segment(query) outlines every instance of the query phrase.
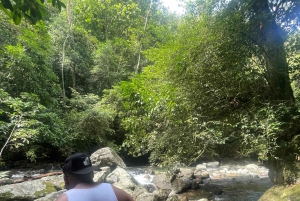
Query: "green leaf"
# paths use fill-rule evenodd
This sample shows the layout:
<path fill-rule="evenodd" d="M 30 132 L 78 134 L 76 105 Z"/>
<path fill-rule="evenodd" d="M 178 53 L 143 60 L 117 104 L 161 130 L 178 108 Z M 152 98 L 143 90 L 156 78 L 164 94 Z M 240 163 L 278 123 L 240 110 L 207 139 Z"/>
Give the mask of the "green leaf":
<path fill-rule="evenodd" d="M 6 8 L 12 11 L 13 11 L 13 8 L 11 3 L 10 0 L 1 0 L 1 2 L 4 8 Z"/>
<path fill-rule="evenodd" d="M 64 3 L 60 1 L 60 3 L 61 7 L 66 8 L 66 5 Z"/>
<path fill-rule="evenodd" d="M 15 12 L 13 15 L 13 20 L 16 25 L 20 24 L 21 20 L 21 14 L 19 12 Z"/>
<path fill-rule="evenodd" d="M 40 0 L 36 0 L 39 5 L 44 6 L 43 2 Z"/>

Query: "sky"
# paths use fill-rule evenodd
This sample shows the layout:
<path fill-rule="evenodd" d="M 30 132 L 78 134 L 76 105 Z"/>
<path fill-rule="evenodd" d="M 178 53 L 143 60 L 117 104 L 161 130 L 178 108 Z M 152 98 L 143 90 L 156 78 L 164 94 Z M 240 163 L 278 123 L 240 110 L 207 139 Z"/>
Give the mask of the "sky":
<path fill-rule="evenodd" d="M 168 7 L 171 10 L 169 11 L 175 12 L 179 14 L 182 14 L 183 12 L 183 8 L 178 6 L 178 4 L 179 4 L 181 3 L 177 0 L 161 0 L 161 2 L 162 2 L 164 6 Z"/>

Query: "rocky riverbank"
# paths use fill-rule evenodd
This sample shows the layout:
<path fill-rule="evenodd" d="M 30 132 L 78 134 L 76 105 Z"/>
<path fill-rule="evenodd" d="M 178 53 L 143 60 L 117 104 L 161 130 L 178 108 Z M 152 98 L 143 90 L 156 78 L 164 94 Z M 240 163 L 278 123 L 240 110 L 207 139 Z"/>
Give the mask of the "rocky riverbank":
<path fill-rule="evenodd" d="M 267 175 L 269 170 L 265 167 L 254 164 L 244 164 L 242 165 L 230 163 L 221 165 L 217 162 L 201 163 L 194 167 L 175 166 L 172 170 L 166 171 L 159 170 L 153 167 L 133 168 L 128 168 L 120 157 L 111 148 L 103 148 L 92 154 L 91 159 L 93 165 L 97 167 L 95 174 L 94 180 L 98 182 L 108 182 L 126 191 L 133 196 L 136 201 L 160 201 L 164 200 L 168 201 L 217 200 L 241 200 L 245 201 L 256 200 L 272 185 Z M 51 201 L 56 199 L 60 194 L 64 192 L 63 187 L 64 184 L 62 175 L 47 176 L 37 180 L 29 180 L 38 174 L 40 170 L 29 171 L 31 174 L 28 178 L 28 169 L 25 176 L 22 171 L 19 174 L 27 177 L 27 181 L 19 183 L 10 183 L 0 186 L 0 200 L 5 201 L 12 200 L 16 201 L 20 200 L 25 201 L 30 201 L 34 200 L 41 201 Z M 5 184 L 5 180 L 11 182 L 16 179 L 12 178 L 14 170 L 0 173 L 0 177 L 4 175 L 5 178 L 0 179 L 0 183 Z M 143 178 L 144 182 L 139 182 L 139 178 Z"/>

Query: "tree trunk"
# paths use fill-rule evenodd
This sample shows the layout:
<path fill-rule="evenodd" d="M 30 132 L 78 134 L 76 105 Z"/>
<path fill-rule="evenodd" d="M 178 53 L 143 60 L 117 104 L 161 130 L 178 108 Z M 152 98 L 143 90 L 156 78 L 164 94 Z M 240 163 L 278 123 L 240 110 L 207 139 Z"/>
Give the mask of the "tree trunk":
<path fill-rule="evenodd" d="M 257 40 L 261 50 L 266 69 L 266 78 L 272 93 L 270 96 L 270 101 L 275 106 L 281 103 L 285 103 L 286 106 L 294 108 L 294 96 L 290 81 L 288 67 L 284 45 L 284 41 L 281 35 L 281 28 L 276 23 L 274 14 L 269 10 L 268 0 L 254 0 L 252 6 L 254 14 L 254 19 L 257 23 Z M 292 119 L 291 117 L 297 113 L 295 108 L 288 117 L 280 120 L 283 122 L 289 122 L 289 126 L 285 127 L 283 132 L 277 134 L 277 138 L 276 142 L 279 147 L 272 147 L 277 151 L 268 154 L 269 174 L 271 181 L 275 184 L 289 184 L 294 183 L 297 177 L 297 171 L 295 167 L 298 139 L 297 136 L 297 125 L 291 125 Z"/>

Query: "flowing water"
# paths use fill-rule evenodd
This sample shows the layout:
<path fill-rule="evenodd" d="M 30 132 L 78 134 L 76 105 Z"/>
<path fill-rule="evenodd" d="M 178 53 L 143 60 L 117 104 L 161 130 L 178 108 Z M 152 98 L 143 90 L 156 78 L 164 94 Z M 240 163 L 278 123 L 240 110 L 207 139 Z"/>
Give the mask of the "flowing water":
<path fill-rule="evenodd" d="M 186 196 L 190 200 L 198 200 L 202 198 L 208 198 L 209 200 L 220 201 L 257 201 L 261 197 L 263 193 L 273 185 L 270 180 L 268 176 L 268 169 L 262 166 L 258 166 L 254 164 L 243 165 L 231 164 L 227 164 L 225 165 L 207 168 L 210 178 L 205 181 L 206 185 L 217 186 L 222 189 L 222 194 L 218 195 L 214 195 L 211 193 L 206 191 L 201 188 L 197 190 L 191 190 L 180 195 L 181 196 Z M 148 176 L 142 172 L 151 169 L 156 173 L 166 171 L 159 168 L 154 168 L 146 166 L 142 166 L 140 167 L 133 167 L 127 168 L 129 173 L 134 176 L 137 181 L 142 184 L 151 184 L 152 178 L 153 180 L 153 175 Z"/>

